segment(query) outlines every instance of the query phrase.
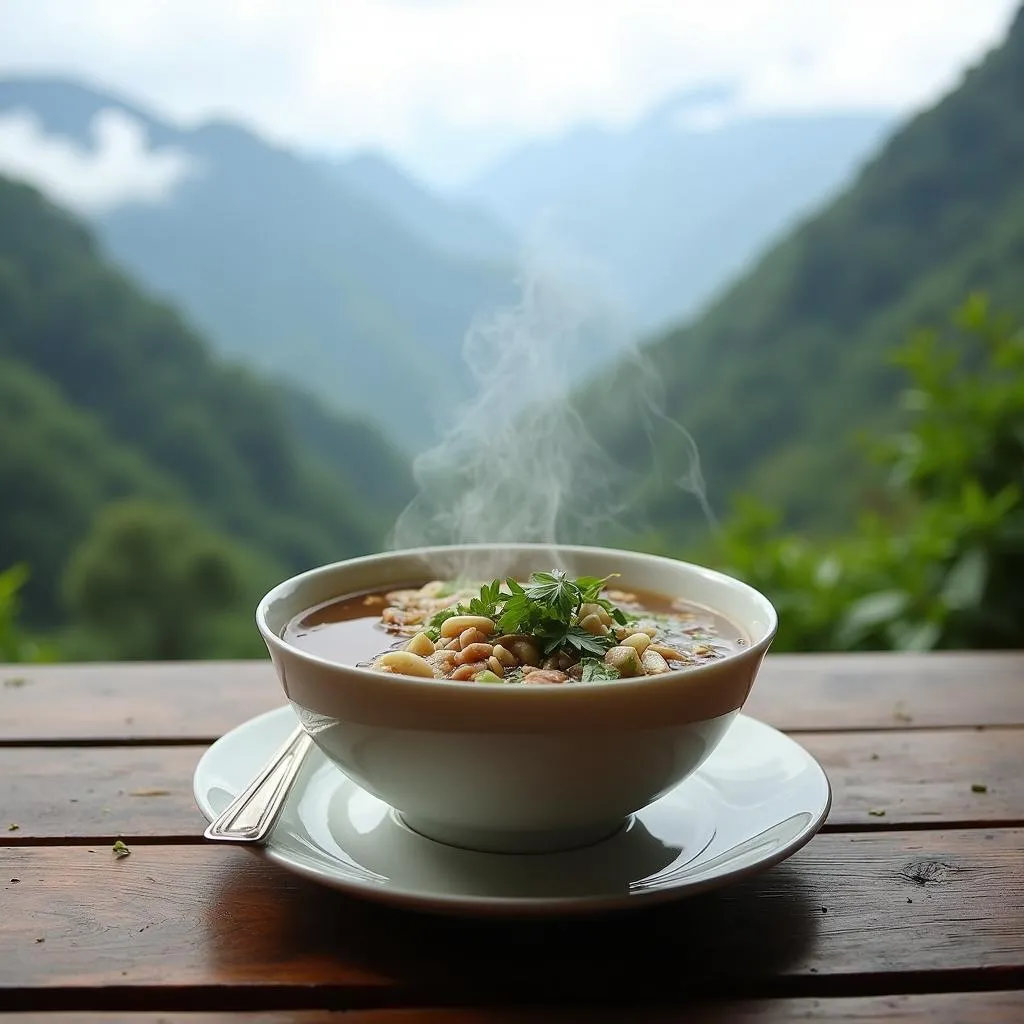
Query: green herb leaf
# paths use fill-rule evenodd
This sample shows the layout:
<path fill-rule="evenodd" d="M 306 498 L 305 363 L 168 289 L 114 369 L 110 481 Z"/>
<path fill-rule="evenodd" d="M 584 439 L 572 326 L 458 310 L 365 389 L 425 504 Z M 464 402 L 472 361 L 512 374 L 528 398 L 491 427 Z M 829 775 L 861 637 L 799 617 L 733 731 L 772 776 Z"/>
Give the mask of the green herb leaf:
<path fill-rule="evenodd" d="M 564 642 L 582 653 L 588 653 L 600 656 L 616 644 L 612 636 L 596 636 L 577 626 L 573 626 L 566 630 L 564 637 Z"/>
<path fill-rule="evenodd" d="M 551 609 L 562 620 L 567 622 L 581 603 L 579 587 L 572 581 L 568 579 L 564 570 L 556 570 L 551 573 L 533 573 L 528 584 L 524 588 L 530 599 Z"/>
<path fill-rule="evenodd" d="M 435 643 L 440 637 L 440 626 L 448 619 L 455 616 L 459 612 L 454 608 L 446 608 L 438 612 L 429 620 L 425 632 L 430 639 Z"/>
<path fill-rule="evenodd" d="M 625 613 L 608 599 L 600 598 L 597 602 L 607 611 L 614 621 L 621 625 L 626 625 L 631 621 L 638 621 L 638 616 L 629 616 Z"/>
<path fill-rule="evenodd" d="M 597 658 L 589 657 L 581 660 L 582 672 L 582 682 L 611 680 L 620 678 L 620 673 L 616 668 Z"/>
<path fill-rule="evenodd" d="M 612 604 L 606 599 L 600 599 L 600 594 L 611 579 L 616 578 L 619 574 L 615 573 L 602 578 L 586 576 L 578 578 L 575 582 L 581 593 L 581 599 L 583 603 L 590 603 L 599 602 L 609 610 Z"/>
<path fill-rule="evenodd" d="M 114 843 L 112 847 L 112 851 L 116 857 L 121 858 L 129 855 L 131 852 L 129 848 L 122 840 L 118 839 Z"/>
<path fill-rule="evenodd" d="M 512 595 L 505 603 L 502 614 L 498 621 L 498 629 L 504 633 L 512 633 L 524 631 L 523 626 L 529 623 L 533 609 L 530 600 L 525 593 Z"/>

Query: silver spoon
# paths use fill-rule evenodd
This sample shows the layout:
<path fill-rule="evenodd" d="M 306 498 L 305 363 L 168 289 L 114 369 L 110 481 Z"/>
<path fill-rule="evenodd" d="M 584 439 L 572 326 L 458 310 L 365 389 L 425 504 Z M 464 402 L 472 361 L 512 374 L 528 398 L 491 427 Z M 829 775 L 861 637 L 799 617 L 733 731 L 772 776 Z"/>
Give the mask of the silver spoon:
<path fill-rule="evenodd" d="M 273 828 L 293 783 L 313 742 L 303 728 L 299 725 L 258 775 L 210 824 L 203 835 L 212 840 L 252 843 L 261 842 Z"/>

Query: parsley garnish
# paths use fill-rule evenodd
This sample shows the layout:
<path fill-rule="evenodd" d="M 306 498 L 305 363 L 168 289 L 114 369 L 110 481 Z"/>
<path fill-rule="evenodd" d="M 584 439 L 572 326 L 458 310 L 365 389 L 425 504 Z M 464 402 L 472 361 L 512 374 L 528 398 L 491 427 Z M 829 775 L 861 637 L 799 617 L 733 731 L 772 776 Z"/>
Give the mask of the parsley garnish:
<path fill-rule="evenodd" d="M 494 580 L 483 585 L 478 596 L 435 614 L 427 625 L 427 635 L 437 641 L 443 621 L 455 615 L 480 615 L 494 620 L 501 633 L 520 633 L 532 636 L 541 641 L 543 654 L 547 656 L 561 648 L 570 649 L 580 654 L 601 656 L 616 643 L 612 635 L 594 635 L 578 625 L 579 612 L 584 603 L 600 604 L 617 623 L 626 624 L 626 616 L 609 600 L 600 596 L 610 577 L 602 578 L 584 576 L 573 580 L 562 570 L 533 573 L 525 585 L 512 578 Z"/>
<path fill-rule="evenodd" d="M 435 643 L 440 637 L 440 627 L 446 620 L 460 613 L 455 608 L 446 608 L 438 612 L 428 621 L 426 632 L 427 636 Z"/>
<path fill-rule="evenodd" d="M 581 660 L 582 671 L 581 682 L 611 680 L 620 678 L 620 673 L 615 667 L 597 658 L 585 658 Z"/>

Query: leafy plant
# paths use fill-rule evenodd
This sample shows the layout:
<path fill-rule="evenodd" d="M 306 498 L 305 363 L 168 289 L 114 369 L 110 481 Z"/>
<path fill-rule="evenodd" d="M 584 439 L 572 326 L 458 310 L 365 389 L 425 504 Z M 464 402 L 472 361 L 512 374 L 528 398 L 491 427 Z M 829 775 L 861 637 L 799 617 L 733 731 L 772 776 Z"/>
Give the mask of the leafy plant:
<path fill-rule="evenodd" d="M 974 295 L 957 310 L 947 331 L 919 330 L 891 358 L 911 378 L 902 400 L 904 426 L 897 432 L 865 442 L 869 456 L 887 472 L 888 482 L 883 507 L 862 515 L 854 533 L 825 542 L 778 530 L 780 513 L 748 499 L 738 502 L 718 541 L 717 562 L 766 592 L 780 610 L 779 650 L 905 649 L 1013 647 L 1024 645 L 1024 398 L 1024 330 L 1005 317 L 993 313 L 983 295 Z"/>
<path fill-rule="evenodd" d="M 53 661 L 57 654 L 51 646 L 38 643 L 19 625 L 20 601 L 20 592 L 29 578 L 29 568 L 21 562 L 0 572 L 0 662 L 13 663 Z"/>

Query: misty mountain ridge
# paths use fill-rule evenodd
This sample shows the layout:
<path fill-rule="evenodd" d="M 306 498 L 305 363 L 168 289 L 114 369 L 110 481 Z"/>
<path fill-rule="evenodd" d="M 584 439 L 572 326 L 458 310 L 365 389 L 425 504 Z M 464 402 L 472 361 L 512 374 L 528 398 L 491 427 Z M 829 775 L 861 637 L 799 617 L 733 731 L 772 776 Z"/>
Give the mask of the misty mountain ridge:
<path fill-rule="evenodd" d="M 368 187 L 346 184 L 346 177 L 264 141 L 246 129 L 218 122 L 183 130 L 117 98 L 67 82 L 23 79 L 0 83 L 0 126 L 20 111 L 30 111 L 46 133 L 32 144 L 54 148 L 53 132 L 86 147 L 79 152 L 96 154 L 92 131 L 96 118 L 114 110 L 138 126 L 149 149 L 138 160 L 169 150 L 185 155 L 190 165 L 160 201 L 135 201 L 87 211 L 107 250 L 146 286 L 177 303 L 221 351 L 309 387 L 339 408 L 370 416 L 394 437 L 415 448 L 431 435 L 435 409 L 447 394 L 455 398 L 467 387 L 460 353 L 463 335 L 476 314 L 514 299 L 512 266 L 434 246 L 368 197 Z M 445 204 L 434 220 L 459 219 Z M 420 220 L 430 220 L 426 199 L 419 207 Z"/>
<path fill-rule="evenodd" d="M 583 125 L 555 138 L 521 147 L 469 183 L 462 194 L 491 211 L 514 231 L 521 232 L 543 217 L 606 270 L 618 289 L 627 320 L 646 332 L 695 313 L 766 247 L 841 188 L 881 142 L 892 124 L 890 116 L 874 112 L 743 116 L 732 114 L 733 88 L 727 82 L 681 93 L 658 104 L 634 124 L 619 130 Z"/>
<path fill-rule="evenodd" d="M 424 243 L 448 253 L 513 265 L 518 255 L 518 243 L 515 234 L 481 208 L 454 197 L 441 194 L 418 182 L 395 163 L 377 152 L 365 151 L 344 159 L 322 161 L 325 170 L 345 187 L 364 196 L 371 202 L 395 217 Z"/>
<path fill-rule="evenodd" d="M 589 357 L 577 370 L 580 378 L 609 360 L 638 330 L 693 314 L 796 216 L 831 192 L 884 130 L 885 120 L 873 114 L 751 119 L 707 127 L 716 110 L 730 102 L 729 86 L 710 86 L 660 103 L 632 126 L 617 132 L 584 125 L 559 138 L 522 147 L 461 192 L 444 194 L 426 188 L 385 156 L 365 152 L 341 159 L 309 158 L 268 143 L 246 128 L 220 121 L 183 129 L 121 98 L 67 81 L 26 78 L 0 82 L 0 130 L 16 112 L 30 112 L 44 134 L 38 139 L 22 124 L 21 145 L 31 148 L 74 142 L 80 154 L 98 154 L 97 125 L 143 183 L 121 204 L 102 177 L 90 184 L 87 156 L 70 179 L 107 251 L 147 287 L 173 301 L 220 351 L 310 388 L 339 409 L 371 417 L 410 451 L 430 445 L 439 422 L 472 395 L 473 384 L 462 357 L 463 336 L 477 317 L 514 303 L 521 245 L 550 211 L 549 235 L 599 273 L 588 282 L 596 310 L 609 306 L 618 312 L 614 330 L 588 341 Z M 62 164 L 50 153 L 48 174 Z"/>

